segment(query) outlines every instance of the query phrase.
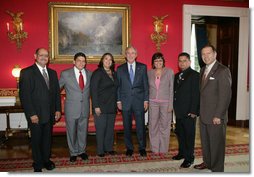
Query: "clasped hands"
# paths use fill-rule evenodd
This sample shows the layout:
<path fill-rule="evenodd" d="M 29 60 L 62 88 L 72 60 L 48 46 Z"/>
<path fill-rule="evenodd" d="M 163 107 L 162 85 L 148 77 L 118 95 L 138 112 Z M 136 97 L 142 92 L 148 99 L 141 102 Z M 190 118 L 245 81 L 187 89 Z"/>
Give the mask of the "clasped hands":
<path fill-rule="evenodd" d="M 30 117 L 32 123 L 37 124 L 39 123 L 39 117 L 36 115 L 34 115 Z M 61 117 L 61 112 L 60 111 L 56 111 L 55 114 L 55 121 L 59 121 Z"/>

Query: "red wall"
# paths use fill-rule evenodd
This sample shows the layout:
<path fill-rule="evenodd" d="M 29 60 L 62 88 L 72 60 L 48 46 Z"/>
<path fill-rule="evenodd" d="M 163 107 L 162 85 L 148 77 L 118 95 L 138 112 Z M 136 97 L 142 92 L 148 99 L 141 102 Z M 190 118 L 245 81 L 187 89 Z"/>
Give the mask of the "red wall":
<path fill-rule="evenodd" d="M 16 86 L 16 82 L 10 72 L 15 64 L 19 64 L 23 68 L 31 65 L 34 61 L 33 55 L 36 48 L 41 47 L 48 47 L 48 4 L 49 0 L 0 0 L 0 60 L 1 64 L 0 75 L 0 88 L 11 88 Z M 166 61 L 166 66 L 170 67 L 177 73 L 177 56 L 182 50 L 182 14 L 183 4 L 202 5 L 228 6 L 237 7 L 250 7 L 248 2 L 233 2 L 218 0 L 137 0 L 101 0 L 85 1 L 80 0 L 72 1 L 63 0 L 60 2 L 74 2 L 97 3 L 106 3 L 127 4 L 131 5 L 131 44 L 138 49 L 138 61 L 145 63 L 150 69 L 151 57 L 156 50 L 155 46 L 149 37 L 153 30 L 152 24 L 153 20 L 152 16 L 162 16 L 168 14 L 169 16 L 163 21 L 169 25 L 168 39 L 167 43 L 162 46 L 162 53 L 164 53 Z M 23 18 L 25 31 L 28 32 L 28 37 L 24 42 L 20 51 L 17 50 L 15 43 L 12 43 L 8 40 L 7 35 L 6 23 L 11 21 L 11 17 L 4 11 L 9 10 L 13 12 L 24 12 Z M 70 64 L 50 64 L 50 67 L 56 70 L 59 74 L 63 69 L 73 66 Z M 88 64 L 87 68 L 93 70 L 98 66 L 94 64 Z"/>

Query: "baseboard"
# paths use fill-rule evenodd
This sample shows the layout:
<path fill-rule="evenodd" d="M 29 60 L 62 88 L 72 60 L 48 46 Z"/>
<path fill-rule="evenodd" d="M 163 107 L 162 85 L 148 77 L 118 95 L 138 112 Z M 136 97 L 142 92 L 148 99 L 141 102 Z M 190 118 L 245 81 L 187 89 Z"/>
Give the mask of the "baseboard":
<path fill-rule="evenodd" d="M 242 128 L 249 128 L 249 120 L 229 120 L 228 123 L 228 125 L 234 126 Z"/>

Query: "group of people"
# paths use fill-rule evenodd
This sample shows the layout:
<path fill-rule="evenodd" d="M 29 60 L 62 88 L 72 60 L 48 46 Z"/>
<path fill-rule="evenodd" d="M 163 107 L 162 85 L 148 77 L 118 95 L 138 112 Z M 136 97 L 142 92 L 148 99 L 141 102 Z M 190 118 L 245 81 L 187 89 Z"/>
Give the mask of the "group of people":
<path fill-rule="evenodd" d="M 106 53 L 102 56 L 97 69 L 93 72 L 86 69 L 87 58 L 85 54 L 81 52 L 75 54 L 72 68 L 62 71 L 59 81 L 56 72 L 48 67 L 49 56 L 46 48 L 38 48 L 34 55 L 36 63 L 22 70 L 20 76 L 20 97 L 31 133 L 33 167 L 35 172 L 41 172 L 43 167 L 49 170 L 55 169 L 55 165 L 50 159 L 52 129 L 54 122 L 59 120 L 61 116 L 61 108 L 60 91 L 64 88 L 66 93 L 65 108 L 66 133 L 70 156 L 70 162 L 75 162 L 78 156 L 85 161 L 89 158 L 86 151 L 88 122 L 90 114 L 90 96 L 92 101 L 92 109 L 96 131 L 97 153 L 99 157 L 116 154 L 113 148 L 115 119 L 118 108 L 122 112 L 124 131 L 124 140 L 126 148 L 126 156 L 132 156 L 134 152 L 134 146 L 132 140 L 132 119 L 135 118 L 139 154 L 143 157 L 147 156 L 146 145 L 145 111 L 149 111 L 149 119 L 148 128 L 149 132 L 150 148 L 153 153 L 160 154 L 168 153 L 169 148 L 170 134 L 173 110 L 176 116 L 176 130 L 179 146 L 178 154 L 172 157 L 173 161 L 184 159 L 181 168 L 188 168 L 194 163 L 194 154 L 196 122 L 197 117 L 200 116 L 200 129 L 203 157 L 203 163 L 193 167 L 197 169 L 203 169 L 207 168 L 213 171 L 224 171 L 225 145 L 225 133 L 227 121 L 227 111 L 231 97 L 231 77 L 229 69 L 221 64 L 216 59 L 216 49 L 210 45 L 205 45 L 202 50 L 202 58 L 206 65 L 199 73 L 190 68 L 190 57 L 188 53 L 180 53 L 178 57 L 178 65 L 180 70 L 175 76 L 172 69 L 165 67 L 165 60 L 163 54 L 157 51 L 152 57 L 152 69 L 147 72 L 147 66 L 137 61 L 137 50 L 132 46 L 125 48 L 126 62 L 115 69 L 114 56 L 110 53 Z"/>

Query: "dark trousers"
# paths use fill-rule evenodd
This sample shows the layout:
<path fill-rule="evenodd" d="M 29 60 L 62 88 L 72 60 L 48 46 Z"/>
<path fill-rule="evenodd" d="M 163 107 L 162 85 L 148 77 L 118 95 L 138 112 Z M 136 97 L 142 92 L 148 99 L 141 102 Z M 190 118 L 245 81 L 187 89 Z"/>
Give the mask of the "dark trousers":
<path fill-rule="evenodd" d="M 29 126 L 31 131 L 31 139 L 32 153 L 32 157 L 34 162 L 33 165 L 34 169 L 42 169 L 45 163 L 49 162 L 51 154 L 51 145 L 52 127 L 52 123 L 48 122 L 49 123 L 39 124 L 35 124 L 31 123 Z"/>
<path fill-rule="evenodd" d="M 113 151 L 114 137 L 114 132 L 115 120 L 116 114 L 102 114 L 99 116 L 98 116 L 95 114 L 94 113 L 94 118 L 96 130 L 97 151 L 97 154 L 102 154 L 106 151 Z"/>
<path fill-rule="evenodd" d="M 201 140 L 203 159 L 204 162 L 212 172 L 224 172 L 225 151 L 226 131 L 226 125 L 227 124 L 222 121 L 221 120 L 222 123 L 218 125 L 208 124 L 203 124 L 201 120 L 200 123 L 200 130 Z"/>
<path fill-rule="evenodd" d="M 178 140 L 179 150 L 179 154 L 183 156 L 186 161 L 193 162 L 194 160 L 194 151 L 195 141 L 196 123 L 196 118 L 194 119 L 190 117 L 187 117 L 183 118 L 176 118 L 176 133 Z"/>
<path fill-rule="evenodd" d="M 135 117 L 136 127 L 136 132 L 139 146 L 139 150 L 147 149 L 146 148 L 146 139 L 145 128 L 145 124 L 144 111 L 142 111 L 134 110 L 132 107 L 130 110 L 126 111 L 123 110 L 122 112 L 124 129 L 124 141 L 127 149 L 131 150 L 135 149 L 133 147 L 131 135 L 132 127 L 132 119 L 133 115 Z"/>

